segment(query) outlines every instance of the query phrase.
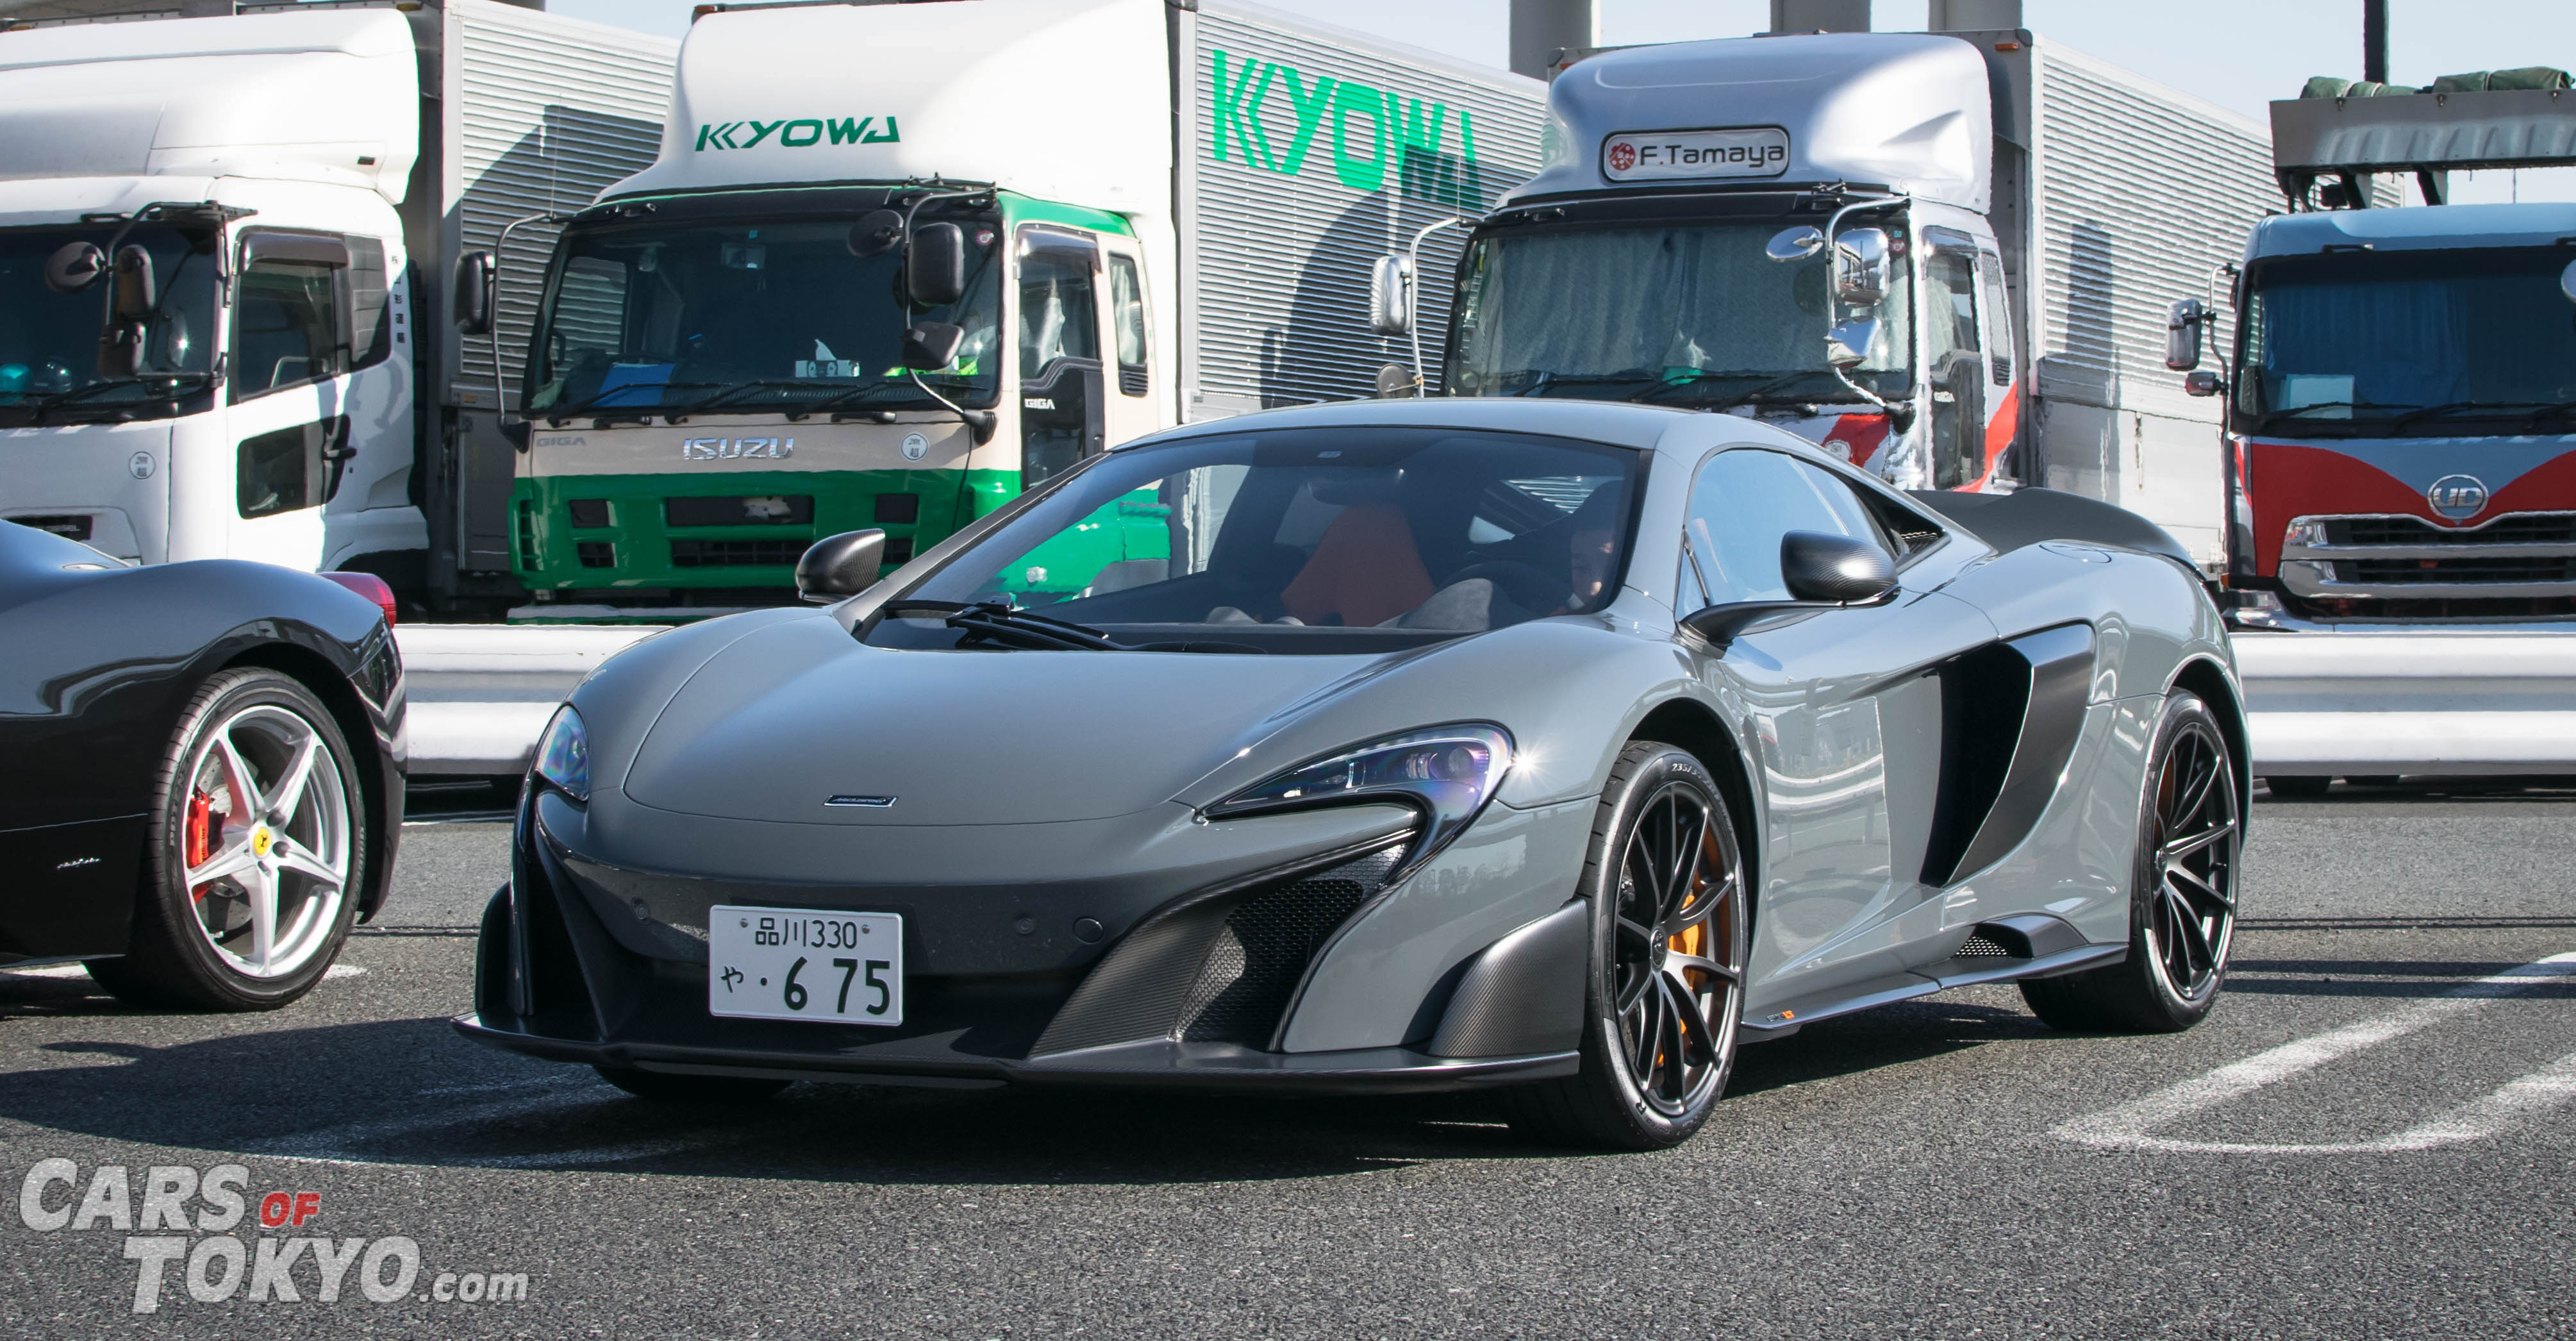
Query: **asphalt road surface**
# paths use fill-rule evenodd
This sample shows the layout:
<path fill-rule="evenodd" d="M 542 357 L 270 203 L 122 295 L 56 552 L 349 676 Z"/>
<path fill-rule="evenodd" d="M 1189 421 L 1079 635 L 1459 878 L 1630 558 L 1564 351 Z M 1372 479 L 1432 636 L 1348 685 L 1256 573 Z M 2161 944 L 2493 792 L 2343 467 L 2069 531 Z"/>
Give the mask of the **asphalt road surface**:
<path fill-rule="evenodd" d="M 2246 915 L 2226 999 L 2204 1027 L 2176 1038 L 2065 1036 L 2041 1028 L 2010 989 L 1973 989 L 1831 1022 L 1745 1052 L 1731 1095 L 1696 1142 L 1655 1156 L 1577 1156 L 1524 1145 L 1475 1098 L 1273 1101 L 800 1086 L 750 1111 L 675 1111 L 625 1097 L 583 1072 L 478 1049 L 446 1027 L 467 1000 L 472 920 L 499 877 L 506 832 L 492 821 L 414 825 L 387 918 L 353 938 L 338 975 L 294 1008 L 258 1017 L 129 1012 L 74 973 L 0 975 L 0 1195 L 55 1159 L 34 1210 L 45 1231 L 0 1208 L 0 1328 L 31 1337 L 205 1335 L 1180 1337 L 2504 1337 L 2576 1335 L 2576 975 L 2576 873 L 2576 790 L 2394 790 L 2256 806 Z"/>

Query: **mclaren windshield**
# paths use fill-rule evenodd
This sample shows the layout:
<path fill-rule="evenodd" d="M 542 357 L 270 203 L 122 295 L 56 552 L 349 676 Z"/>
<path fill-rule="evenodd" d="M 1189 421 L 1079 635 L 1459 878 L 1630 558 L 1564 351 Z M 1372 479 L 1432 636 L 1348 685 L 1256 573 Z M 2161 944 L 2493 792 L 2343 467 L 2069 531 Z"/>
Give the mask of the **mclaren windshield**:
<path fill-rule="evenodd" d="M 530 354 L 530 412 L 535 416 L 624 415 L 785 409 L 801 412 L 936 407 L 902 367 L 901 344 L 906 326 L 923 321 L 956 323 L 966 334 L 949 366 L 919 374 L 930 387 L 962 405 L 990 405 L 998 378 L 998 224 L 964 219 L 969 284 L 955 307 L 911 308 L 900 294 L 901 254 L 853 255 L 849 218 L 768 222 L 723 221 L 592 225 L 567 232 L 546 290 Z"/>
<path fill-rule="evenodd" d="M 1858 401 L 1824 362 L 1829 316 L 1830 263 L 1823 253 L 1784 264 L 1766 255 L 1766 244 L 1783 226 L 1776 220 L 1758 223 L 1665 225 L 1496 232 L 1472 242 L 1464 258 L 1446 380 L 1448 394 L 1627 399 L 1700 407 Z M 1890 400 L 1909 389 L 1909 309 L 1901 287 L 1874 315 L 1880 318 L 1880 343 L 1853 379 Z M 1903 231 L 1891 228 L 1891 251 L 1902 244 Z"/>
<path fill-rule="evenodd" d="M 129 418 L 178 412 L 177 400 L 210 384 L 217 311 L 217 230 L 144 223 L 119 234 L 121 224 L 0 231 L 0 425 L 102 417 Z M 157 301 L 146 327 L 139 377 L 103 377 L 100 372 L 100 344 L 110 283 L 97 263 L 113 244 L 119 251 L 138 246 L 151 258 Z M 84 244 L 93 250 L 86 266 L 67 256 Z M 49 283 L 48 264 L 59 266 Z"/>
<path fill-rule="evenodd" d="M 1225 433 L 1111 453 L 1065 478 L 893 603 L 867 636 L 872 644 L 922 648 L 1098 645 L 1183 651 L 1344 653 L 1389 650 L 1606 605 L 1619 586 L 1630 528 L 1637 454 L 1629 450 L 1545 436 L 1440 429 L 1372 427 Z"/>
<path fill-rule="evenodd" d="M 2394 436 L 2489 436 L 2576 431 L 2576 307 L 2560 286 L 2572 254 L 2565 247 L 2338 253 L 2262 260 L 2249 272 L 2233 418 L 2236 430 L 2311 437 Z"/>

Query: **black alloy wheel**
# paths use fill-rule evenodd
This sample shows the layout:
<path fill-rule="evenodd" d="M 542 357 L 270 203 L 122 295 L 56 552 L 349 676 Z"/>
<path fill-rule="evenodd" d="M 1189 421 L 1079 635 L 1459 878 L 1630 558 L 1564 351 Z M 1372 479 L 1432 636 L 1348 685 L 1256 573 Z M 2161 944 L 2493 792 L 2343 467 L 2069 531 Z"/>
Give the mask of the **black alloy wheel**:
<path fill-rule="evenodd" d="M 1595 915 L 1580 1074 L 1507 1091 L 1514 1128 L 1539 1139 L 1626 1150 L 1656 1150 L 1686 1140 L 1704 1124 L 1724 1089 L 1736 1056 L 1749 933 L 1746 889 L 1733 820 L 1706 768 L 1686 750 L 1642 741 L 1623 752 L 1606 789 L 1583 884 Z"/>
<path fill-rule="evenodd" d="M 2155 734 L 2144 801 L 2132 905 L 2130 954 L 2125 962 L 2077 974 L 2022 983 L 2025 1000 L 2046 1023 L 2063 1029 L 2177 1033 L 2206 1017 L 2224 980 L 2235 927 L 2244 827 L 2237 777 L 2225 735 L 2203 701 L 2179 689 L 2169 696 Z"/>

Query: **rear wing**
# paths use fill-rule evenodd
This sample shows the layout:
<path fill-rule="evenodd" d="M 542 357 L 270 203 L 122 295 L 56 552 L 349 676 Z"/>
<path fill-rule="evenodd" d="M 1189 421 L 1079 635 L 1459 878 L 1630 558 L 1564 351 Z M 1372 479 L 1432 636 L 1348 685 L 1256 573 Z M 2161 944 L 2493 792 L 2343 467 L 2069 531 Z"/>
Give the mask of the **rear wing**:
<path fill-rule="evenodd" d="M 2339 183 L 2342 204 L 2363 205 L 2369 201 L 2368 176 L 2383 173 L 2417 173 L 2428 202 L 2439 203 L 2446 197 L 2444 174 L 2451 171 L 2576 165 L 2576 90 L 2518 89 L 2360 97 L 2324 97 L 2272 102 L 2270 106 L 2276 176 L 2294 208 L 2312 208 L 2311 195 L 2320 180 Z"/>

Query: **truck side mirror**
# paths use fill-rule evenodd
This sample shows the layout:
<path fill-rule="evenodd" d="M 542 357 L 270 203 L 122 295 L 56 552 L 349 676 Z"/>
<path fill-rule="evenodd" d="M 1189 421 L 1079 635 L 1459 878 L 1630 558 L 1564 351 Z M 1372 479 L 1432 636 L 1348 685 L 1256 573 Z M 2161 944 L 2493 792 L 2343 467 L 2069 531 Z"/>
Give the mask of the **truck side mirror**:
<path fill-rule="evenodd" d="M 904 332 L 901 356 L 905 367 L 916 370 L 928 371 L 946 368 L 954 361 L 964 336 L 963 327 L 954 324 L 935 322 L 921 322 L 910 327 Z"/>
<path fill-rule="evenodd" d="M 452 310 L 456 327 L 466 335 L 485 335 L 492 332 L 494 324 L 494 301 L 497 276 L 494 253 L 487 250 L 475 250 L 461 255 L 456 265 L 452 298 Z"/>
<path fill-rule="evenodd" d="M 1881 323 L 1876 319 L 1857 319 L 1837 324 L 1828 331 L 1826 339 L 1826 362 L 1833 368 L 1848 372 L 1866 363 L 1881 337 Z"/>
<path fill-rule="evenodd" d="M 2202 329 L 2208 317 L 2206 306 L 2199 298 L 2185 298 L 2175 302 L 2169 307 L 2165 364 L 2172 371 L 2187 372 L 2197 368 L 2202 358 Z"/>
<path fill-rule="evenodd" d="M 1399 255 L 1383 255 L 1371 264 L 1368 309 L 1370 330 L 1381 336 L 1400 336 L 1411 332 L 1414 320 L 1413 268 L 1409 258 Z"/>
<path fill-rule="evenodd" d="M 2183 387 L 2186 394 L 2198 398 L 2204 398 L 2219 395 L 2226 389 L 2223 379 L 2215 372 L 2204 370 L 2191 372 L 2184 378 Z"/>
<path fill-rule="evenodd" d="M 840 533 L 817 541 L 804 552 L 796 565 L 795 580 L 800 599 L 813 603 L 830 603 L 864 591 L 878 582 L 886 534 L 880 527 Z"/>
<path fill-rule="evenodd" d="M 157 279 L 149 252 L 140 245 L 129 245 L 119 248 L 115 256 L 113 302 L 115 320 L 122 322 L 141 322 L 149 319 L 157 308 Z"/>
<path fill-rule="evenodd" d="M 97 281 L 106 270 L 106 258 L 99 247 L 85 240 L 66 244 L 51 254 L 44 269 L 44 279 L 49 289 L 58 294 L 69 295 L 84 291 Z"/>
<path fill-rule="evenodd" d="M 964 296 L 966 288 L 966 263 L 963 230 L 955 223 L 934 223 L 915 229 L 906 261 L 906 288 L 914 306 L 937 307 L 954 304 Z"/>
<path fill-rule="evenodd" d="M 1836 296 L 1841 303 L 1855 307 L 1874 307 L 1885 301 L 1891 288 L 1889 238 L 1883 229 L 1861 228 L 1841 233 L 1835 238 L 1834 279 Z"/>
<path fill-rule="evenodd" d="M 864 259 L 882 255 L 901 244 L 905 219 L 900 212 L 892 209 L 876 209 L 862 216 L 849 230 L 846 241 L 847 248 L 853 256 Z"/>
<path fill-rule="evenodd" d="M 1825 242 L 1824 232 L 1813 226 L 1801 226 L 1788 229 L 1774 235 L 1766 245 L 1765 254 L 1772 262 L 1793 263 L 1810 259 L 1823 249 Z"/>

